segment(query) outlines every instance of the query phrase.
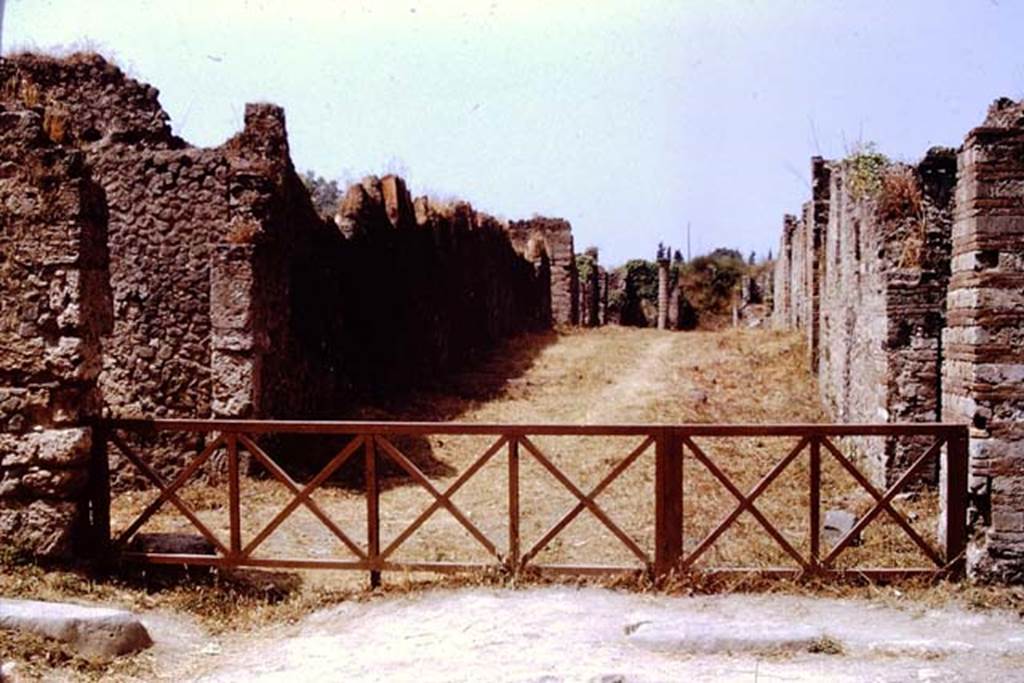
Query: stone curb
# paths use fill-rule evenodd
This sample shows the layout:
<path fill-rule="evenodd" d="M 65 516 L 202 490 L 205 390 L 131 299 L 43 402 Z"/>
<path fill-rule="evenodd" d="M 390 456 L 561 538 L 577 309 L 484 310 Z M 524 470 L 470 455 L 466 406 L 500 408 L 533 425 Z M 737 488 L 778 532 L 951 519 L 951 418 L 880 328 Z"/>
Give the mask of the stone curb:
<path fill-rule="evenodd" d="M 67 643 L 84 656 L 95 658 L 110 658 L 142 650 L 153 644 L 146 629 L 135 615 L 124 610 L 42 601 L 10 599 L 0 599 L 0 630 L 15 630 L 33 633 Z"/>

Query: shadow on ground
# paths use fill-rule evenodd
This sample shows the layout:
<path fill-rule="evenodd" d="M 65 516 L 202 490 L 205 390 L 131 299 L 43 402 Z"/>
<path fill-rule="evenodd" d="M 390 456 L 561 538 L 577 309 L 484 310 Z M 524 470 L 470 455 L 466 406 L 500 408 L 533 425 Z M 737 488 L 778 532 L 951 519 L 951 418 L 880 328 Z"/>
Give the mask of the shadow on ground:
<path fill-rule="evenodd" d="M 463 368 L 445 377 L 423 382 L 415 387 L 381 393 L 363 391 L 353 398 L 350 406 L 342 409 L 337 419 L 372 421 L 416 421 L 443 422 L 455 419 L 476 405 L 500 397 L 514 380 L 525 375 L 545 348 L 557 341 L 559 335 L 553 331 L 519 334 L 478 358 L 469 360 Z M 349 437 L 306 435 L 271 435 L 260 439 L 260 446 L 298 482 L 311 480 L 331 458 L 349 443 Z M 458 472 L 438 456 L 427 438 L 416 436 L 391 436 L 388 440 L 423 472 L 432 477 L 452 476 Z M 359 448 L 326 484 L 361 490 L 365 487 L 365 457 Z M 411 478 L 388 457 L 378 458 L 383 489 L 411 483 Z M 270 476 L 255 464 L 252 471 L 263 476 Z"/>

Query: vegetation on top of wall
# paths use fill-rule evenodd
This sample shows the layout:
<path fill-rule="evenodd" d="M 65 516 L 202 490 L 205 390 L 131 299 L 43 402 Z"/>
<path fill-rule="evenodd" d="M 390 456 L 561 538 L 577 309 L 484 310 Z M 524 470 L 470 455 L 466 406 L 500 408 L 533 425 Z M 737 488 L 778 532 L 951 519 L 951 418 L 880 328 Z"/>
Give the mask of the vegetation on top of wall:
<path fill-rule="evenodd" d="M 847 185 L 854 199 L 872 199 L 875 203 L 875 215 L 882 222 L 891 224 L 904 223 L 903 247 L 899 254 L 898 267 L 919 267 L 923 253 L 927 226 L 924 207 L 924 196 L 920 180 L 915 169 L 907 165 L 894 163 L 887 157 L 877 151 L 874 143 L 864 143 L 844 160 L 847 176 Z"/>
<path fill-rule="evenodd" d="M 882 172 L 878 191 L 876 212 L 879 218 L 886 220 L 901 220 L 907 218 L 921 218 L 923 214 L 923 194 L 916 174 L 912 168 L 904 165 L 895 165 L 887 168 Z"/>
<path fill-rule="evenodd" d="M 876 197 L 882 186 L 882 177 L 885 170 L 891 163 L 889 158 L 877 151 L 876 143 L 869 142 L 860 144 L 842 161 L 847 171 L 847 184 L 853 197 L 857 200 L 870 197 Z"/>

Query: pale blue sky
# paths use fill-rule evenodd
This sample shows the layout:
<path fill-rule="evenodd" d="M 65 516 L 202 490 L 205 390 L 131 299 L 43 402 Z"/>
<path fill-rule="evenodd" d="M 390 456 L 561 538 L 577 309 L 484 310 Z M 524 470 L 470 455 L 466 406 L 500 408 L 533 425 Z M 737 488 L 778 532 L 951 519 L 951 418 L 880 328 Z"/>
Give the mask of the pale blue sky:
<path fill-rule="evenodd" d="M 541 213 L 571 219 L 578 248 L 597 244 L 607 264 L 652 255 L 659 240 L 683 246 L 687 221 L 692 223 L 694 253 L 721 245 L 762 252 L 776 245 L 783 212 L 796 212 L 806 196 L 810 155 L 841 156 L 858 141 L 874 141 L 893 158 L 916 159 L 932 144 L 957 146 L 996 96 L 1024 97 L 1024 2 L 1005 0 L 768 1 L 534 0 L 316 2 L 303 0 L 6 0 L 4 49 L 86 44 L 115 57 L 132 75 L 156 85 L 177 133 L 198 145 L 216 145 L 238 130 L 246 101 L 269 100 L 285 106 L 295 166 L 351 181 L 371 172 L 399 171 L 417 193 L 465 197 L 479 208 L 511 219 Z"/>

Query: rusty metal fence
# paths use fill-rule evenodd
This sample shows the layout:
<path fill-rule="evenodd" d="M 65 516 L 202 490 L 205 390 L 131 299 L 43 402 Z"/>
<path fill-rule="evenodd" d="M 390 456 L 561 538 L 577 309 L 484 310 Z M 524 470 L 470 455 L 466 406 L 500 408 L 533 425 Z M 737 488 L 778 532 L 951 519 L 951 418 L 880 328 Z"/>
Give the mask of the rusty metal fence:
<path fill-rule="evenodd" d="M 590 574 L 635 571 L 635 566 L 541 565 L 536 557 L 585 510 L 594 516 L 653 577 L 697 571 L 697 562 L 746 511 L 791 561 L 786 567 L 702 568 L 698 571 L 752 571 L 768 575 L 838 577 L 854 574 L 869 579 L 922 575 L 957 577 L 962 574 L 966 542 L 967 430 L 965 426 L 940 424 L 828 425 L 619 425 L 597 426 L 464 424 L 459 423 L 172 420 L 109 420 L 97 425 L 95 445 L 99 461 L 107 462 L 108 449 L 117 451 L 156 487 L 155 497 L 130 524 L 110 535 L 109 516 L 100 520 L 100 527 L 121 556 L 132 561 L 233 567 L 360 570 L 368 572 L 373 586 L 385 571 L 445 572 L 490 569 L 516 574 L 526 571 Z M 540 436 L 633 437 L 636 445 L 591 489 L 585 492 L 534 440 Z M 395 443 L 397 436 L 467 435 L 493 437 L 493 442 L 442 491 Z M 443 510 L 452 516 L 487 553 L 489 562 L 396 561 L 395 552 L 434 514 Z M 917 437 L 930 443 L 892 485 L 881 491 L 834 442 L 841 437 Z M 573 496 L 575 504 L 540 537 L 526 544 L 520 533 L 521 483 L 520 462 L 531 457 Z M 887 514 L 928 560 L 927 567 L 838 567 L 836 562 L 870 523 Z M 752 488 L 744 492 L 701 444 L 705 438 L 735 439 L 774 436 L 792 440 L 792 447 Z M 640 458 L 654 453 L 654 490 L 635 490 L 636 503 L 651 507 L 654 548 L 646 548 L 620 526 L 598 502 L 599 496 Z M 870 509 L 825 552 L 822 543 L 822 462 L 830 457 L 874 500 Z M 353 557 L 349 560 L 307 557 L 259 558 L 254 553 L 300 506 L 308 510 Z M 758 500 L 769 486 L 799 458 L 807 458 L 807 534 L 803 552 L 758 509 Z M 507 513 L 507 537 L 497 543 L 451 500 L 454 495 L 493 459 L 505 459 L 508 490 L 494 494 Z M 703 535 L 684 543 L 684 460 L 701 465 L 735 500 L 734 507 Z M 345 530 L 346 520 L 334 518 L 311 498 L 346 462 L 361 457 L 364 475 L 366 541 L 358 544 Z M 258 442 L 262 436 L 311 434 L 344 437 L 349 441 L 309 480 L 300 484 Z M 177 554 L 132 551 L 131 538 L 167 503 L 174 507 L 215 550 L 215 554 Z M 183 486 L 217 453 L 227 456 L 228 537 L 219 537 L 179 495 Z M 894 499 L 927 467 L 934 467 L 939 458 L 945 491 L 941 536 L 930 542 L 893 506 Z M 243 536 L 241 523 L 247 503 L 240 494 L 242 451 L 291 492 L 291 501 L 257 532 Z M 390 461 L 415 485 L 428 492 L 433 501 L 384 545 L 381 538 L 381 464 Z M 169 481 L 164 479 L 126 434 L 201 433 L 209 442 Z M 99 495 L 109 510 L 108 488 Z"/>

